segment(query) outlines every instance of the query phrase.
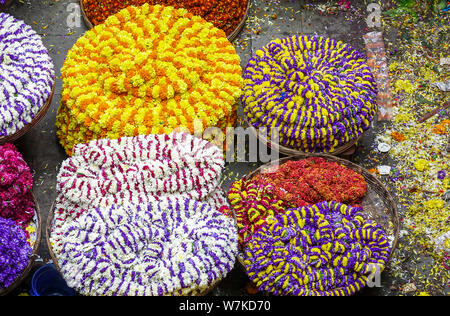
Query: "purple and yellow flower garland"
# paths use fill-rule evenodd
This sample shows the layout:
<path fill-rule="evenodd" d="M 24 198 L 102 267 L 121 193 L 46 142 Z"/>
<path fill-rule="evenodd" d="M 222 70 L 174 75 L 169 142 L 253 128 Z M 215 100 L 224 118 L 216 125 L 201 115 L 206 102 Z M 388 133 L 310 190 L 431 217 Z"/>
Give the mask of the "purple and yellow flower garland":
<path fill-rule="evenodd" d="M 256 128 L 278 128 L 281 145 L 304 152 L 332 152 L 337 148 L 357 138 L 368 128 L 377 111 L 376 99 L 377 91 L 375 80 L 362 54 L 349 45 L 334 40 L 321 37 L 295 36 L 287 38 L 274 40 L 258 51 L 250 60 L 244 72 L 244 93 L 242 97 L 244 112 L 249 123 Z"/>
<path fill-rule="evenodd" d="M 268 220 L 268 224 L 256 232 L 244 251 L 244 263 L 248 275 L 261 291 L 265 291 L 278 295 L 317 296 L 334 295 L 339 296 L 352 295 L 366 285 L 370 273 L 383 271 L 390 255 L 390 244 L 385 232 L 379 225 L 365 218 L 361 208 L 348 206 L 334 201 L 319 203 L 309 207 L 303 207 L 289 210 L 285 213 Z"/>

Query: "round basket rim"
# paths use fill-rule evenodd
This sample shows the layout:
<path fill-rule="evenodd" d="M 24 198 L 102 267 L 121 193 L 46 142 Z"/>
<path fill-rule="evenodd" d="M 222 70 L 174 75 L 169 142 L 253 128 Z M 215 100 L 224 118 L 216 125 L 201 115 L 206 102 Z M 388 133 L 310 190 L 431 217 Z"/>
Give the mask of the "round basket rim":
<path fill-rule="evenodd" d="M 231 42 L 235 39 L 236 39 L 244 27 L 248 17 L 249 9 L 250 11 L 251 0 L 247 0 L 247 7 L 243 17 L 240 22 L 231 34 L 227 36 L 227 39 Z M 85 9 L 84 2 L 83 0 L 79 0 L 80 4 L 81 11 L 83 19 L 88 29 L 92 29 L 95 27 L 88 17 Z"/>
<path fill-rule="evenodd" d="M 64 277 L 59 266 L 58 261 L 58 260 L 55 253 L 54 253 L 52 245 L 50 241 L 51 232 L 53 225 L 53 221 L 56 204 L 56 201 L 54 201 L 51 206 L 51 208 L 47 218 L 47 220 L 45 232 L 45 236 L 50 256 L 57 271 Z M 224 278 L 219 278 L 221 279 L 214 280 L 214 282 L 207 288 L 201 292 L 189 296 L 206 296 L 213 291 L 216 287 Z"/>
<path fill-rule="evenodd" d="M 309 154 L 308 152 L 304 152 L 300 151 L 290 148 L 284 146 L 278 143 L 279 144 L 270 141 L 261 135 L 253 125 L 248 122 L 247 117 L 245 117 L 245 122 L 251 130 L 254 135 L 260 140 L 262 144 L 286 156 L 293 156 L 305 154 Z M 341 146 L 336 148 L 333 152 L 325 152 L 321 153 L 320 151 L 315 154 L 326 154 L 336 156 L 343 154 L 353 147 L 357 143 L 363 138 L 364 132 L 356 138 Z"/>
<path fill-rule="evenodd" d="M 38 250 L 40 246 L 42 234 L 42 218 L 40 208 L 37 200 L 32 191 L 31 195 L 35 204 L 35 214 L 37 219 L 36 238 L 28 264 L 21 274 L 16 280 L 15 282 L 11 284 L 8 288 L 4 289 L 0 289 L 0 296 L 4 296 L 10 293 L 16 289 L 26 278 L 29 274 L 34 264 L 36 256 L 38 258 Z"/>
<path fill-rule="evenodd" d="M 55 91 L 55 83 L 53 83 L 52 87 L 51 92 L 46 102 L 39 110 L 35 116 L 30 123 L 27 124 L 19 130 L 12 134 L 7 136 L 0 137 L 0 145 L 3 144 L 8 143 L 12 143 L 16 141 L 25 135 L 36 125 L 40 122 L 47 113 L 49 109 L 53 99 Z"/>
<path fill-rule="evenodd" d="M 258 168 L 250 172 L 241 179 L 247 180 L 260 173 L 262 170 L 274 165 L 281 165 L 289 161 L 293 161 L 305 159 L 312 157 L 320 157 L 343 165 L 356 171 L 364 177 L 366 181 L 372 188 L 375 187 L 382 190 L 385 196 L 383 197 L 390 207 L 391 214 L 389 214 L 390 221 L 394 224 L 393 233 L 394 240 L 392 241 L 390 253 L 387 263 L 391 260 L 398 244 L 400 227 L 400 221 L 398 212 L 398 208 L 391 194 L 381 182 L 378 178 L 373 175 L 366 169 L 348 160 L 340 158 L 330 154 L 318 153 L 303 153 L 282 158 L 281 158 L 273 162 L 262 165 Z M 242 256 L 242 249 L 238 250 L 237 260 L 244 271 L 246 271 L 244 262 Z M 233 214 L 235 214 L 234 210 L 232 209 Z"/>

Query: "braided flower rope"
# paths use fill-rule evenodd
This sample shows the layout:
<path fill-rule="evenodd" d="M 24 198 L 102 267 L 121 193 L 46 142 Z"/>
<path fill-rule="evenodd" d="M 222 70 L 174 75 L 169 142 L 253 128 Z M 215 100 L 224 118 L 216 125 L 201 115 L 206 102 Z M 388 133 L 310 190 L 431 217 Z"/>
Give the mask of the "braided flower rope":
<path fill-rule="evenodd" d="M 368 65 L 366 65 L 364 55 L 348 45 L 338 41 L 321 37 L 295 36 L 287 38 L 274 40 L 258 51 L 250 60 L 244 72 L 244 92 L 242 98 L 245 114 L 249 123 L 256 128 L 269 128 L 269 137 L 271 128 L 279 129 L 280 145 L 304 152 L 332 152 L 337 148 L 359 138 L 363 131 L 367 130 L 377 111 L 376 98 L 377 92 L 376 83 Z"/>
<path fill-rule="evenodd" d="M 226 127 L 235 125 L 237 104 L 241 95 L 242 83 L 240 59 L 233 46 L 227 39 L 225 33 L 199 17 L 195 16 L 183 9 L 146 4 L 140 7 L 131 6 L 108 18 L 104 23 L 85 33 L 70 50 L 61 71 L 63 83 L 62 102 L 58 112 L 56 124 L 58 137 L 69 156 L 75 144 L 88 142 L 93 139 L 128 137 L 146 134 L 168 134 L 178 128 L 184 128 L 194 134 L 197 121 L 204 127 L 220 127 L 225 133 Z"/>
<path fill-rule="evenodd" d="M 102 0 L 101 3 L 97 0 L 83 0 L 86 14 L 90 21 L 95 25 L 103 23 L 111 15 L 116 13 L 130 5 L 139 6 L 145 3 L 152 5 L 161 5 L 172 6 L 176 8 L 184 8 L 194 15 L 199 16 L 212 23 L 216 27 L 223 30 L 229 36 L 237 27 L 245 15 L 248 0 L 130 0 L 126 1 L 116 0 Z"/>
<path fill-rule="evenodd" d="M 381 273 L 384 269 L 390 254 L 390 245 L 385 232 L 379 225 L 366 219 L 361 208 L 348 206 L 334 201 L 320 203 L 310 206 L 289 210 L 285 213 L 271 219 L 268 225 L 257 231 L 245 249 L 244 254 L 244 262 L 247 274 L 260 290 L 279 295 L 312 296 L 339 296 L 352 295 L 365 286 L 369 275 L 373 273 Z"/>
<path fill-rule="evenodd" d="M 61 271 L 69 285 L 84 295 L 161 295 L 190 295 L 201 294 L 227 275 L 233 267 L 237 253 L 237 237 L 233 219 L 222 214 L 209 205 L 188 199 L 179 199 L 171 197 L 146 204 L 101 208 L 94 209 L 81 215 L 77 220 L 63 224 L 62 248 L 58 255 Z"/>
<path fill-rule="evenodd" d="M 308 206 L 325 201 L 335 201 L 347 204 L 358 204 L 367 192 L 367 183 L 362 175 L 347 167 L 320 157 L 312 157 L 296 161 L 289 161 L 277 167 L 275 172 L 267 171 L 253 176 L 252 178 L 239 180 L 232 184 L 228 193 L 228 199 L 236 216 L 239 234 L 239 244 L 241 248 L 248 243 L 256 231 L 265 225 L 268 218 L 284 213 L 287 209 L 295 207 Z"/>
<path fill-rule="evenodd" d="M 160 199 L 168 196 L 180 198 L 187 198 L 204 202 L 217 209 L 227 205 L 226 199 L 220 187 L 220 181 L 224 163 L 223 153 L 219 148 L 206 141 L 185 133 L 173 133 L 169 135 L 143 135 L 136 137 L 126 137 L 115 140 L 105 139 L 97 140 L 75 146 L 73 156 L 63 162 L 57 180 L 57 189 L 58 193 L 55 206 L 55 224 L 53 228 L 52 239 L 53 248 L 57 251 L 61 248 L 59 238 L 63 232 L 60 227 L 64 222 L 71 221 L 87 210 L 99 207 L 107 207 L 117 204 L 144 204 L 154 199 Z"/>
<path fill-rule="evenodd" d="M 42 42 L 40 35 L 35 32 L 30 26 L 6 13 L 0 13 L 0 138 L 11 135 L 18 131 L 31 122 L 40 109 L 45 105 L 51 93 L 55 78 L 53 62 Z"/>

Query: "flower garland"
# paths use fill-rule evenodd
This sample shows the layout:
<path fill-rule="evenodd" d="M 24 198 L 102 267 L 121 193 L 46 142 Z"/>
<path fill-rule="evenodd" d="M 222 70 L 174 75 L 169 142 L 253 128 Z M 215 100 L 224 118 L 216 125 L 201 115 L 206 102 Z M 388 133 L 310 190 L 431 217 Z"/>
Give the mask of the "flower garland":
<path fill-rule="evenodd" d="M 0 289 L 5 289 L 7 288 L 16 281 L 28 264 L 32 251 L 30 246 L 26 240 L 25 232 L 10 219 L 5 219 L 0 217 Z"/>
<path fill-rule="evenodd" d="M 87 210 L 99 207 L 107 207 L 117 204 L 145 204 L 154 199 L 158 200 L 167 197 L 187 198 L 204 202 L 217 209 L 227 205 L 226 199 L 220 187 L 221 174 L 224 166 L 223 152 L 217 147 L 206 141 L 186 133 L 172 133 L 168 135 L 143 135 L 135 137 L 126 137 L 115 140 L 106 139 L 94 140 L 87 144 L 80 144 L 74 147 L 74 155 L 70 158 L 63 162 L 57 180 L 57 189 L 58 193 L 55 208 L 56 212 L 53 239 L 54 249 L 59 250 L 61 246 L 59 238 L 63 232 L 61 225 L 78 217 Z"/>
<path fill-rule="evenodd" d="M 367 184 L 364 177 L 351 169 L 332 161 L 319 157 L 312 157 L 296 161 L 289 161 L 277 167 L 276 171 L 272 172 L 268 171 L 256 175 L 249 179 L 242 179 L 232 184 L 228 193 L 228 199 L 236 216 L 239 234 L 239 244 L 242 248 L 249 242 L 255 232 L 263 226 L 268 218 L 284 213 L 287 209 L 295 207 L 308 206 L 325 201 L 336 201 L 348 204 L 358 204 L 367 192 Z"/>
<path fill-rule="evenodd" d="M 363 176 L 353 170 L 333 161 L 329 161 L 320 157 L 313 157 L 297 161 L 289 161 L 276 168 L 277 172 L 264 172 L 254 176 L 252 181 L 273 184 L 275 188 L 275 196 L 285 201 L 294 206 L 306 206 L 324 201 L 337 201 L 343 203 L 352 205 L 357 203 L 363 198 L 367 191 L 367 184 Z"/>
<path fill-rule="evenodd" d="M 51 94 L 55 78 L 53 62 L 42 42 L 41 37 L 29 26 L 22 21 L 18 20 L 6 13 L 0 13 L 0 137 L 10 136 L 31 122 L 40 109 L 44 106 Z"/>
<path fill-rule="evenodd" d="M 0 10 L 4 10 L 8 8 L 10 5 L 12 1 L 13 0 L 0 0 Z"/>
<path fill-rule="evenodd" d="M 229 35 L 235 30 L 245 15 L 248 0 L 134 0 L 128 1 L 108 0 L 104 0 L 100 3 L 95 0 L 83 0 L 86 14 L 89 20 L 95 25 L 103 23 L 110 16 L 131 5 L 138 6 L 142 5 L 146 3 L 152 5 L 161 5 L 172 6 L 176 8 L 184 8 L 194 15 L 200 16 Z"/>
<path fill-rule="evenodd" d="M 269 137 L 273 128 L 278 128 L 281 145 L 304 152 L 332 152 L 337 148 L 356 139 L 368 128 L 377 111 L 376 99 L 377 91 L 375 80 L 362 54 L 350 46 L 338 41 L 315 36 L 311 38 L 305 35 L 273 40 L 252 57 L 244 71 L 244 92 L 242 98 L 245 114 L 249 123 L 256 128 L 269 128 Z"/>
<path fill-rule="evenodd" d="M 390 245 L 385 232 L 379 225 L 366 219 L 361 208 L 353 207 L 332 201 L 289 210 L 284 214 L 271 219 L 270 223 L 256 232 L 244 251 L 244 262 L 247 273 L 252 281 L 255 282 L 260 291 L 265 291 L 278 295 L 313 296 L 339 296 L 352 295 L 366 285 L 369 274 L 383 271 L 390 255 Z"/>
<path fill-rule="evenodd" d="M 0 217 L 11 219 L 18 225 L 25 229 L 35 214 L 35 205 L 32 195 L 33 177 L 28 165 L 23 159 L 22 155 L 18 152 L 15 146 L 11 144 L 0 145 Z"/>
<path fill-rule="evenodd" d="M 233 183 L 228 193 L 228 197 L 232 208 L 235 214 L 238 228 L 239 247 L 242 248 L 250 241 L 254 233 L 266 224 L 266 219 L 277 215 L 283 213 L 290 205 L 281 200 L 277 200 L 274 196 L 275 187 L 271 184 L 260 184 L 252 181 L 239 180 Z"/>
<path fill-rule="evenodd" d="M 233 267 L 237 253 L 237 236 L 232 218 L 223 215 L 209 205 L 188 199 L 179 199 L 172 197 L 137 206 L 114 206 L 106 208 L 98 208 L 85 213 L 75 220 L 64 224 L 62 240 L 63 246 L 58 255 L 58 261 L 61 267 L 61 271 L 69 285 L 79 291 L 83 295 L 117 295 L 121 296 L 134 295 L 189 295 L 201 293 L 226 276 Z"/>
<path fill-rule="evenodd" d="M 69 52 L 62 69 L 63 88 L 61 105 L 58 111 L 56 124 L 58 137 L 69 156 L 75 144 L 88 142 L 93 139 L 109 138 L 114 139 L 124 136 L 135 136 L 143 134 L 167 134 L 181 127 L 193 133 L 196 120 L 205 128 L 213 126 L 225 130 L 227 126 L 234 126 L 236 118 L 236 107 L 241 93 L 242 83 L 240 59 L 232 45 L 223 32 L 199 17 L 189 13 L 184 9 L 145 4 L 141 7 L 129 7 L 110 17 L 104 23 L 85 33 Z"/>

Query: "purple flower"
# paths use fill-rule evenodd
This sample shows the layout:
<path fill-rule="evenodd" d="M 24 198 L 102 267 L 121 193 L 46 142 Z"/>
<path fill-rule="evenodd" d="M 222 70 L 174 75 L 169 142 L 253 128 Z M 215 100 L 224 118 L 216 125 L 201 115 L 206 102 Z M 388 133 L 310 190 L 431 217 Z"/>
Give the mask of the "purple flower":
<path fill-rule="evenodd" d="M 444 170 L 440 170 L 437 174 L 438 179 L 441 180 L 445 179 L 446 175 L 446 171 Z"/>
<path fill-rule="evenodd" d="M 0 289 L 7 288 L 19 277 L 28 264 L 32 251 L 31 247 L 27 242 L 25 232 L 10 219 L 5 219 L 0 217 Z"/>

